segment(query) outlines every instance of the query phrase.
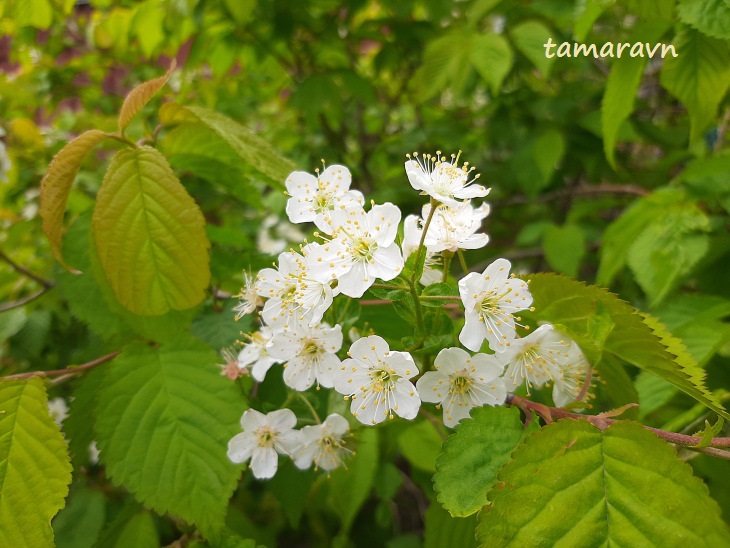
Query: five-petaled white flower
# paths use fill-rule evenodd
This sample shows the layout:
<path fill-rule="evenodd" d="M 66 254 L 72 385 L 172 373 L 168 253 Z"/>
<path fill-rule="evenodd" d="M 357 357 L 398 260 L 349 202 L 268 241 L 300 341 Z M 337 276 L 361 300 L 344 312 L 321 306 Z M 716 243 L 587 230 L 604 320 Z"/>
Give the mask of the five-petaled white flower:
<path fill-rule="evenodd" d="M 293 252 L 285 252 L 279 255 L 278 269 L 269 268 L 263 269 L 257 275 L 256 292 L 267 299 L 263 307 L 262 316 L 266 324 L 286 327 L 293 322 L 308 322 L 311 326 L 320 323 L 324 313 L 332 303 L 334 292 L 327 281 L 321 282 L 312 277 L 310 254 L 319 244 L 310 244 L 302 248 L 304 255 Z"/>
<path fill-rule="evenodd" d="M 334 386 L 337 391 L 351 398 L 351 413 L 363 424 L 376 424 L 381 422 L 387 417 L 393 418 L 393 412 L 406 419 L 413 419 L 417 415 L 421 402 L 415 387 L 408 379 L 418 374 L 419 371 L 410 354 L 405 352 L 391 351 L 386 341 L 379 336 L 373 335 L 359 339 L 353 343 L 348 354 L 351 357 L 343 361 L 339 372 L 335 375 Z"/>
<path fill-rule="evenodd" d="M 442 204 L 436 207 L 425 238 L 424 243 L 430 252 L 450 251 L 455 252 L 459 249 L 477 249 L 485 246 L 489 240 L 488 234 L 476 233 L 481 228 L 482 220 L 489 215 L 489 204 L 483 204 L 478 208 L 474 208 L 468 201 L 455 205 Z M 423 219 L 428 218 L 431 210 L 431 204 L 425 204 L 422 211 Z"/>
<path fill-rule="evenodd" d="M 281 361 L 269 355 L 267 347 L 278 332 L 273 329 L 269 326 L 262 326 L 259 331 L 248 335 L 249 340 L 243 347 L 239 353 L 238 358 L 238 367 L 242 369 L 250 367 L 250 371 L 253 378 L 259 382 L 263 381 L 267 372 L 273 364 L 279 363 Z"/>
<path fill-rule="evenodd" d="M 241 419 L 242 433 L 236 435 L 229 441 L 227 455 L 231 461 L 238 464 L 251 459 L 250 466 L 255 477 L 261 479 L 266 479 L 274 476 L 278 467 L 278 454 L 290 455 L 300 442 L 298 431 L 293 430 L 297 422 L 295 414 L 290 409 L 283 409 L 271 412 L 265 415 L 253 409 L 247 409 Z"/>
<path fill-rule="evenodd" d="M 405 163 L 405 169 L 410 183 L 413 188 L 427 194 L 438 201 L 450 205 L 457 205 L 461 200 L 487 196 L 489 189 L 473 183 L 480 177 L 476 175 L 469 179 L 470 175 L 474 168 L 470 168 L 467 161 L 461 168 L 458 164 L 461 151 L 458 155 L 452 154 L 450 163 L 438 150 L 435 157 L 430 154 L 423 156 L 414 153 L 413 157 L 409 154 Z"/>
<path fill-rule="evenodd" d="M 525 337 L 513 340 L 509 348 L 497 356 L 501 363 L 507 365 L 507 369 L 504 375 L 505 384 L 509 391 L 518 387 L 524 382 L 529 392 L 530 388 L 542 386 L 547 383 L 558 378 L 562 369 L 566 366 L 570 357 L 568 351 L 570 347 L 561 334 L 554 330 L 552 325 L 544 324 Z"/>
<path fill-rule="evenodd" d="M 329 415 L 322 424 L 303 427 L 300 431 L 300 445 L 292 452 L 291 456 L 296 466 L 301 469 L 307 469 L 314 463 L 315 471 L 321 469 L 328 472 L 343 465 L 343 458 L 353 452 L 345 447 L 346 443 L 343 438 L 349 433 L 349 425 L 346 419 L 338 414 L 334 413 Z"/>
<path fill-rule="evenodd" d="M 589 368 L 591 367 L 579 346 L 571 340 L 565 360 L 560 360 L 560 370 L 558 375 L 554 379 L 552 395 L 555 405 L 559 407 L 563 407 L 576 400 L 583 390 Z"/>
<path fill-rule="evenodd" d="M 364 205 L 364 196 L 358 191 L 349 190 L 351 182 L 351 174 L 347 167 L 339 165 L 330 165 L 320 175 L 317 169 L 317 177 L 305 172 L 297 171 L 290 174 L 285 183 L 290 198 L 287 203 L 286 211 L 292 223 L 297 223 L 313 221 L 318 229 L 328 234 L 331 234 L 331 213 L 337 209 Z"/>
<path fill-rule="evenodd" d="M 462 419 L 468 417 L 472 408 L 485 405 L 500 405 L 505 402 L 506 392 L 504 384 L 500 376 L 505 368 L 493 355 L 477 354 L 472 357 L 464 350 L 455 347 L 441 350 L 434 361 L 436 371 L 427 372 L 417 381 L 416 386 L 422 401 L 440 404 L 443 408 L 444 425 L 452 428 Z"/>
<path fill-rule="evenodd" d="M 320 385 L 330 389 L 333 385 L 333 375 L 339 368 L 341 362 L 336 353 L 342 347 L 343 337 L 340 324 L 334 327 L 324 324 L 313 326 L 308 326 L 304 324 L 296 324 L 281 332 L 274 338 L 267 350 L 270 355 L 286 362 L 284 366 L 284 380 L 287 385 L 295 390 L 304 391 L 311 387 L 316 382 Z"/>
<path fill-rule="evenodd" d="M 532 298 L 526 282 L 509 277 L 510 262 L 505 259 L 497 259 L 480 274 L 475 272 L 468 275 L 459 281 L 459 292 L 465 308 L 465 324 L 459 336 L 460 341 L 466 348 L 477 352 L 486 338 L 491 349 L 498 353 L 507 350 L 516 335 L 513 313 L 530 308 Z"/>
<path fill-rule="evenodd" d="M 239 293 L 234 297 L 239 299 L 239 303 L 233 308 L 236 312 L 235 318 L 237 322 L 244 315 L 255 312 L 258 307 L 263 306 L 264 302 L 260 295 L 257 293 L 255 285 L 255 278 L 244 271 L 243 275 L 244 279 L 244 286 Z"/>
<path fill-rule="evenodd" d="M 391 203 L 375 205 L 366 213 L 362 207 L 336 210 L 332 213 L 332 240 L 311 249 L 309 253 L 310 267 L 315 278 L 321 282 L 326 283 L 337 279 L 340 292 L 355 299 L 361 297 L 377 278 L 387 281 L 394 279 L 402 270 L 404 263 L 399 246 L 394 242 L 401 217 L 400 209 Z"/>

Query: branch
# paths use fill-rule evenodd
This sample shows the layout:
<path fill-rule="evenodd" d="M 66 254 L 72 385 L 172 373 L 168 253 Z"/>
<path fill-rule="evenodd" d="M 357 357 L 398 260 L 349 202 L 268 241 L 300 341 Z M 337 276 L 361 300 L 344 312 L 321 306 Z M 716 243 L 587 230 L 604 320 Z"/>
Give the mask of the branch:
<path fill-rule="evenodd" d="M 0 304 L 0 312 L 4 312 L 16 308 L 18 308 L 27 304 L 40 297 L 51 289 L 47 287 L 43 287 L 37 291 L 21 299 L 14 301 L 6 303 Z"/>
<path fill-rule="evenodd" d="M 82 373 L 98 365 L 112 360 L 120 354 L 120 351 L 116 351 L 81 365 L 68 367 L 63 369 L 47 371 L 36 371 L 6 376 L 0 378 L 5 379 L 24 379 L 36 377 L 40 377 L 44 378 L 49 377 L 54 377 Z"/>
<path fill-rule="evenodd" d="M 53 281 L 47 280 L 40 276 L 35 274 L 24 267 L 16 263 L 11 259 L 0 249 L 0 260 L 4 261 L 9 265 L 15 270 L 25 276 L 37 282 L 47 289 L 52 287 L 55 285 Z"/>
<path fill-rule="evenodd" d="M 533 410 L 549 424 L 555 419 L 568 418 L 585 420 L 602 430 L 617 422 L 621 422 L 621 419 L 612 419 L 611 416 L 616 416 L 615 412 L 609 412 L 593 416 L 574 413 L 561 409 L 537 403 L 510 393 L 507 397 L 506 403 L 519 407 L 528 415 Z M 646 429 L 654 433 L 661 438 L 671 443 L 700 451 L 713 448 L 730 448 L 730 437 L 713 437 L 708 447 L 694 447 L 702 443 L 703 437 L 680 434 L 642 425 Z M 716 452 L 702 451 L 717 456 L 722 456 Z M 730 457 L 730 451 L 719 451 L 725 453 Z"/>

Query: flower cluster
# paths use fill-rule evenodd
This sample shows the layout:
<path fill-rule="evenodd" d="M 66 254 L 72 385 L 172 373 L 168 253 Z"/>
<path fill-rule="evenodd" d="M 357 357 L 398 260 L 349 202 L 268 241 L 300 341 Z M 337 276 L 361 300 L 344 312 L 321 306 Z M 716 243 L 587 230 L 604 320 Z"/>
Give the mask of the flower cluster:
<path fill-rule="evenodd" d="M 488 194 L 467 162 L 459 166 L 460 153 L 448 159 L 439 152 L 434 156 L 409 155 L 404 168 L 411 187 L 430 197 L 419 215 L 406 215 L 400 234 L 401 210 L 391 203 L 365 205 L 363 194 L 350 188 L 352 179 L 348 168 L 335 164 L 314 175 L 294 171 L 285 182 L 289 198 L 285 209 L 291 223 L 314 222 L 318 242 L 303 243 L 298 250 L 282 251 L 274 267 L 261 270 L 255 277 L 245 273 L 236 318 L 258 311 L 262 325 L 247 336 L 238 354 L 224 353 L 223 374 L 232 379 L 248 374 L 261 383 L 273 365 L 283 364 L 283 382 L 296 392 L 315 387 L 332 388 L 349 400 L 351 414 L 364 425 L 375 425 L 396 415 L 409 420 L 417 417 L 422 402 L 433 403 L 443 410 L 444 425 L 452 428 L 476 406 L 504 404 L 508 393 L 525 384 L 527 391 L 553 383 L 553 399 L 557 405 L 566 405 L 584 395 L 588 364 L 579 347 L 547 324 L 522 337 L 518 337 L 519 312 L 532 309 L 532 297 L 528 283 L 510 274 L 511 263 L 498 258 L 483 271 L 470 273 L 457 282 L 459 295 L 449 296 L 462 302 L 465 321 L 458 338 L 463 347 L 441 348 L 431 368 L 425 361 L 421 369 L 409 351 L 391 350 L 387 341 L 376 334 L 363 333 L 345 353 L 342 329 L 328 312 L 338 294 L 358 300 L 379 280 L 410 293 L 416 307 L 420 306 L 420 286 L 448 280 L 448 263 L 455 253 L 484 247 L 490 239 L 481 229 L 490 210 L 488 204 L 473 205 L 471 200 Z M 348 431 L 347 420 L 333 413 L 320 425 L 294 430 L 298 418 L 285 408 L 265 415 L 249 409 L 242 418 L 243 432 L 230 440 L 229 456 L 235 463 L 249 460 L 255 477 L 270 478 L 276 471 L 278 454 L 289 455 L 300 469 L 312 466 L 328 471 L 340 465 L 346 452 L 342 438 Z M 421 264 L 404 274 L 405 259 L 414 254 Z M 419 280 L 414 280 L 416 271 L 423 272 Z"/>
<path fill-rule="evenodd" d="M 321 469 L 328 472 L 343 465 L 343 460 L 351 451 L 345 447 L 349 428 L 348 421 L 338 414 L 330 414 L 322 424 L 307 426 L 295 431 L 297 416 L 290 409 L 282 409 L 265 414 L 253 409 L 247 409 L 241 419 L 242 433 L 236 435 L 229 441 L 227 454 L 230 460 L 235 463 L 250 461 L 250 467 L 254 476 L 260 479 L 266 479 L 274 476 L 278 468 L 278 454 L 289 456 L 297 467 L 304 470 L 314 465 L 315 470 Z"/>

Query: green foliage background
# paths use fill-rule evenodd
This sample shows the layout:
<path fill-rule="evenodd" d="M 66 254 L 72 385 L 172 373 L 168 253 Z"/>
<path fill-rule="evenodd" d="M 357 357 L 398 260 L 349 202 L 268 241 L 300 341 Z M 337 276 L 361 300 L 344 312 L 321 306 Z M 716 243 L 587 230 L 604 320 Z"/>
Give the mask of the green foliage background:
<path fill-rule="evenodd" d="M 530 450 L 553 462 L 550 428 L 580 440 L 590 454 L 575 465 L 588 474 L 613 472 L 593 455 L 619 438 L 641 446 L 646 432 L 627 426 L 599 430 L 565 423 L 546 428 L 532 449 L 524 445 L 502 472 L 521 436 L 514 409 L 485 411 L 442 448 L 439 432 L 428 423 L 395 423 L 362 433 L 357 458 L 329 479 L 285 465 L 269 484 L 256 482 L 228 463 L 223 453 L 251 386 L 204 373 L 220 361 L 212 351 L 233 344 L 250 319 L 234 323 L 231 297 L 241 286 L 241 270 L 268 267 L 278 253 L 269 240 L 281 240 L 280 251 L 298 242 L 269 217 L 284 218 L 283 180 L 290 171 L 340 163 L 352 169 L 354 186 L 378 202 L 393 201 L 407 214 L 418 212 L 422 201 L 406 181 L 403 166 L 405 152 L 460 151 L 491 189 L 490 245 L 467 256 L 472 270 L 481 270 L 497 256 L 510 259 L 521 272 L 553 271 L 608 288 L 653 319 L 634 317 L 628 331 L 644 330 L 659 341 L 637 359 L 613 330 L 631 308 L 594 288 L 567 304 L 547 276 L 533 279 L 545 287 L 537 318 L 565 326 L 600 366 L 595 411 L 639 402 L 627 415 L 659 428 L 694 434 L 716 415 L 700 402 L 720 411 L 730 397 L 730 151 L 730 5 L 725 1 L 661 0 L 405 1 L 167 0 L 7 0 L 0 5 L 0 372 L 4 375 L 62 368 L 125 349 L 124 358 L 64 383 L 46 385 L 50 397 L 75 397 L 64 427 L 74 471 L 66 506 L 52 522 L 57 546 L 159 546 L 183 536 L 191 545 L 250 546 L 345 543 L 397 546 L 438 546 L 441 538 L 475 542 L 476 517 L 453 518 L 436 504 L 465 517 L 492 500 L 491 511 L 479 514 L 478 542 L 534 544 L 529 531 L 516 534 L 504 516 L 522 518 L 501 493 L 487 496 L 495 481 L 522 487 L 519 470 L 529 470 Z M 157 148 L 123 149 L 123 143 L 94 133 L 75 155 L 80 167 L 67 201 L 62 249 L 44 237 L 38 186 L 54 155 L 71 139 L 93 128 Z M 142 155 L 168 191 L 150 197 L 172 216 L 189 209 L 190 218 L 136 240 L 119 231 L 126 218 L 105 215 L 125 200 L 113 187 L 145 189 L 145 177 L 130 167 L 105 174 L 108 164 L 134 166 Z M 469 433 L 482 437 L 502 423 L 502 453 L 494 453 L 475 492 L 457 494 L 446 467 Z M 555 42 L 674 43 L 678 58 L 545 58 L 543 45 L 549 36 Z M 730 521 L 730 462 L 681 452 Z M 0 403 L 15 416 L 46 403 L 42 382 L 0 382 Z M 167 85 L 132 119 L 117 120 L 126 94 L 138 84 L 163 75 L 174 57 L 178 64 Z M 172 240 L 186 233 L 171 262 L 124 263 L 115 249 L 141 250 L 148 239 Z M 10 452 L 0 464 L 0 537 L 13 526 L 2 509 L 29 461 Z M 160 456 L 159 471 L 180 465 L 188 473 L 162 494 L 138 470 L 150 455 Z M 40 543 L 50 541 L 47 524 L 64 492 L 56 488 L 32 508 Z M 400 339 L 395 312 L 363 307 L 360 317 L 385 337 Z M 715 508 L 688 470 L 667 465 L 700 508 Z M 42 453 L 49 478 L 63 486 L 69 455 Z M 285 399 L 282 382 L 268 378 L 258 391 L 261 402 Z M 26 427 L 53 445 L 63 445 L 50 419 Z M 152 382 L 173 392 L 169 402 L 134 390 Z M 570 533 L 583 542 L 635 542 L 635 537 L 583 537 L 579 526 Z M 720 545 L 728 531 L 707 521 L 707 545 Z M 698 520 L 670 508 L 650 509 L 667 520 Z M 311 404 L 323 411 L 343 404 L 316 393 Z M 121 448 L 144 421 L 153 421 L 128 451 Z M 89 461 L 88 444 L 97 438 L 103 463 Z M 656 461 L 671 461 L 664 448 L 653 447 Z M 54 257 L 61 257 L 83 275 L 70 274 Z M 564 491 L 565 508 L 584 508 Z M 0 415 L 0 435 L 16 429 Z M 567 293 L 584 287 L 560 277 Z M 156 291 L 135 295 L 140 284 Z"/>

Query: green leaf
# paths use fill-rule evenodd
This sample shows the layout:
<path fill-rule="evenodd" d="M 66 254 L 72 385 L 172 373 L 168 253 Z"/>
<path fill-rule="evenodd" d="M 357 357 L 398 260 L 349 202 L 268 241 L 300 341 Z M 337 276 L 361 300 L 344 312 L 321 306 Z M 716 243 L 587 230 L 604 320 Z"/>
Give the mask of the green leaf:
<path fill-rule="evenodd" d="M 51 518 L 63 507 L 71 479 L 71 470 L 66 443 L 57 425 L 49 415 L 45 388 L 41 379 L 34 378 L 27 380 L 0 380 L 0 546 L 22 546 L 35 547 L 53 546 L 54 535 L 50 525 Z"/>
<path fill-rule="evenodd" d="M 378 465 L 378 429 L 362 429 L 356 449 L 356 454 L 349 462 L 346 469 L 341 468 L 332 472 L 328 484 L 327 502 L 329 507 L 339 518 L 341 523 L 340 536 L 346 538 L 354 519 L 371 492 L 375 475 Z"/>
<path fill-rule="evenodd" d="M 551 30 L 538 20 L 528 20 L 509 29 L 509 33 L 517 49 L 531 61 L 544 77 L 548 77 L 552 66 L 557 57 L 546 58 L 544 45 L 553 34 Z"/>
<path fill-rule="evenodd" d="M 691 26 L 704 34 L 719 39 L 730 40 L 730 3 L 726 0 L 703 0 L 701 3 L 693 0 L 679 0 L 677 9 L 679 18 L 681 21 Z"/>
<path fill-rule="evenodd" d="M 417 468 L 432 473 L 436 471 L 435 466 L 436 458 L 441 452 L 443 440 L 431 422 L 424 421 L 415 424 L 409 425 L 402 431 L 398 438 L 398 446 L 402 454 L 411 465 Z"/>
<path fill-rule="evenodd" d="M 257 4 L 257 0 L 223 0 L 226 8 L 238 25 L 242 25 L 248 22 L 252 17 Z"/>
<path fill-rule="evenodd" d="M 54 519 L 52 524 L 55 535 L 56 548 L 90 548 L 94 546 L 104 524 L 106 509 L 106 499 L 103 492 L 86 488 L 82 488 L 71 492 L 67 505 Z"/>
<path fill-rule="evenodd" d="M 675 0 L 628 0 L 627 3 L 629 12 L 637 16 L 644 21 L 659 21 L 674 22 L 674 14 Z"/>
<path fill-rule="evenodd" d="M 576 3 L 576 18 L 573 31 L 576 41 L 583 42 L 592 28 L 596 20 L 601 16 L 603 12 L 615 2 L 615 0 L 578 0 Z"/>
<path fill-rule="evenodd" d="M 687 199 L 683 191 L 671 188 L 666 188 L 639 199 L 635 202 L 615 221 L 604 231 L 601 253 L 601 258 L 596 280 L 599 285 L 609 286 L 620 270 L 624 267 L 630 246 L 626 244 L 634 242 L 652 222 L 664 215 L 668 207 L 681 208 Z"/>
<path fill-rule="evenodd" d="M 17 308 L 2 312 L 0 315 L 0 342 L 3 342 L 11 337 L 12 337 L 22 330 L 28 319 L 28 315 L 25 308 Z"/>
<path fill-rule="evenodd" d="M 199 208 L 180 183 L 161 154 L 151 147 L 120 150 L 112 159 L 99 192 L 92 220 L 99 258 L 107 279 L 120 303 L 131 312 L 142 315 L 160 315 L 171 310 L 182 310 L 193 307 L 203 299 L 210 278 L 208 250 L 209 245 L 204 230 L 205 221 Z"/>
<path fill-rule="evenodd" d="M 104 383 L 105 365 L 100 365 L 82 375 L 78 381 L 73 392 L 73 396 L 69 404 L 69 415 L 64 422 L 64 433 L 68 437 L 71 459 L 74 469 L 89 465 L 89 447 L 96 437 L 94 430 L 88 426 L 94 423 L 96 417 L 97 395 Z"/>
<path fill-rule="evenodd" d="M 184 123 L 174 128 L 167 134 L 162 142 L 162 151 L 176 170 L 190 172 L 214 185 L 227 189 L 238 199 L 259 209 L 263 208 L 260 190 L 251 183 L 249 176 L 243 173 L 241 159 L 221 138 L 214 130 L 202 123 Z"/>
<path fill-rule="evenodd" d="M 579 226 L 568 224 L 561 227 L 553 225 L 549 226 L 544 233 L 543 242 L 543 248 L 545 252 L 545 256 L 550 266 L 556 271 L 572 277 L 576 277 L 582 260 L 585 253 L 585 240 L 583 232 Z"/>
<path fill-rule="evenodd" d="M 639 398 L 638 403 L 640 404 L 639 413 L 639 417 L 643 418 L 660 408 L 671 400 L 677 393 L 677 388 L 670 383 L 661 378 L 643 371 L 637 377 L 635 383 Z"/>
<path fill-rule="evenodd" d="M 691 125 L 690 142 L 696 142 L 714 118 L 719 104 L 730 86 L 730 49 L 727 43 L 704 35 L 692 29 L 685 29 L 676 37 L 675 46 L 678 55 L 675 59 L 671 54 L 664 60 L 660 81 L 663 86 L 686 107 L 690 115 Z"/>
<path fill-rule="evenodd" d="M 231 464 L 226 455 L 227 442 L 239 431 L 238 422 L 244 407 L 242 398 L 234 384 L 222 377 L 216 365 L 217 357 L 209 347 L 191 338 L 182 338 L 156 349 L 144 344 L 133 344 L 124 348 L 122 355 L 109 364 L 104 385 L 98 396 L 96 429 L 101 457 L 113 482 L 126 486 L 143 503 L 161 513 L 168 512 L 198 526 L 207 537 L 214 536 L 223 525 L 228 499 L 236 486 L 241 467 Z"/>
<path fill-rule="evenodd" d="M 43 230 L 51 243 L 52 252 L 58 261 L 67 269 L 74 271 L 64 261 L 61 250 L 61 244 L 63 233 L 63 219 L 72 185 L 84 157 L 88 152 L 106 137 L 103 131 L 91 130 L 82 134 L 63 147 L 53 158 L 41 182 L 40 208 L 39 213 L 43 220 Z"/>
<path fill-rule="evenodd" d="M 160 546 L 157 532 L 151 514 L 135 504 L 129 504 L 122 510 L 103 532 L 95 548 L 156 548 Z"/>
<path fill-rule="evenodd" d="M 698 231 L 706 232 L 710 230 L 710 224 L 706 215 L 697 204 L 683 203 L 674 207 L 666 208 L 629 244 L 628 263 L 634 274 L 636 280 L 649 297 L 651 306 L 655 306 L 663 300 L 695 266 L 706 253 L 709 247 L 709 236 Z"/>
<path fill-rule="evenodd" d="M 554 274 L 536 274 L 528 276 L 535 312 L 524 312 L 525 317 L 554 324 L 576 341 L 589 356 L 594 367 L 601 355 L 605 354 L 661 377 L 692 397 L 726 418 L 730 416 L 704 385 L 705 373 L 687 353 L 680 341 L 670 335 L 656 319 L 639 313 L 629 305 L 604 289 Z M 613 325 L 608 333 L 603 330 L 594 331 L 596 311 L 609 316 Z"/>
<path fill-rule="evenodd" d="M 420 295 L 424 296 L 458 296 L 459 293 L 456 287 L 447 283 L 437 283 L 425 287 Z M 426 299 L 421 301 L 421 305 L 429 307 L 440 307 L 449 302 L 448 300 L 436 299 Z"/>
<path fill-rule="evenodd" d="M 515 168 L 515 174 L 525 192 L 531 196 L 536 196 L 540 190 L 549 184 L 557 168 L 564 157 L 566 144 L 563 134 L 553 128 L 539 133 L 533 138 L 527 141 L 513 157 L 512 164 Z"/>
<path fill-rule="evenodd" d="M 162 76 L 143 83 L 136 87 L 126 96 L 120 111 L 118 123 L 120 131 L 122 134 L 131 121 L 153 97 L 156 94 L 162 89 L 169 79 L 176 65 L 174 58 L 166 73 Z M 153 7 L 157 3 L 153 2 L 149 6 Z"/>
<path fill-rule="evenodd" d="M 296 468 L 292 462 L 281 464 L 276 474 L 268 483 L 271 492 L 281 503 L 283 511 L 293 528 L 298 528 L 304 510 L 308 503 L 309 494 L 317 474 L 313 471 L 304 472 Z"/>
<path fill-rule="evenodd" d="M 131 26 L 133 35 L 137 37 L 141 49 L 146 58 L 150 58 L 151 56 L 163 42 L 165 38 L 164 27 L 166 13 L 163 6 L 157 0 L 147 0 L 136 7 L 130 24 Z M 157 91 L 166 83 L 167 79 L 166 77 Z M 172 71 L 168 71 L 167 78 Z M 149 96 L 154 95 L 156 91 Z M 133 114 L 130 119 L 135 115 Z"/>
<path fill-rule="evenodd" d="M 695 436 L 701 436 L 701 440 L 695 447 L 701 448 L 710 446 L 714 437 L 719 436 L 722 431 L 724 423 L 724 419 L 720 416 L 713 426 L 709 421 L 705 420 L 705 428 L 701 431 L 695 434 Z"/>
<path fill-rule="evenodd" d="M 51 26 L 53 18 L 53 9 L 48 0 L 15 0 L 13 16 L 15 25 L 18 27 L 31 26 L 36 28 L 45 30 Z"/>
<path fill-rule="evenodd" d="M 634 110 L 634 101 L 640 84 L 647 59 L 643 57 L 634 58 L 627 56 L 619 58 L 614 62 L 607 80 L 601 107 L 601 116 L 604 150 L 607 160 L 614 169 L 616 168 L 615 153 L 615 145 L 621 126 Z"/>
<path fill-rule="evenodd" d="M 494 34 L 477 34 L 472 37 L 470 45 L 471 63 L 481 77 L 489 86 L 494 95 L 499 94 L 502 83 L 512 67 L 513 59 L 513 54 L 508 42 L 504 37 Z"/>
<path fill-rule="evenodd" d="M 515 452 L 513 461 L 500 470 L 498 485 L 488 494 L 493 502 L 480 513 L 477 538 L 481 546 L 645 546 L 722 546 L 730 543 L 730 535 L 719 514 L 719 508 L 700 479 L 693 476 L 689 465 L 679 460 L 671 447 L 635 423 L 617 423 L 602 432 L 585 421 L 563 420 L 552 424 L 530 438 Z"/>
<path fill-rule="evenodd" d="M 470 63 L 469 54 L 469 35 L 460 31 L 447 33 L 429 42 L 423 54 L 423 61 L 413 77 L 415 97 L 416 102 L 424 102 L 450 87 L 460 87 L 453 84 L 463 80 L 467 69 Z"/>
<path fill-rule="evenodd" d="M 510 408 L 486 406 L 472 410 L 471 419 L 462 420 L 443 445 L 443 451 L 436 461 L 436 473 L 433 478 L 437 499 L 452 516 L 467 516 L 475 513 L 487 503 L 487 495 L 493 484 L 501 467 L 511 459 L 512 453 L 524 438 L 537 428 L 537 421 L 533 421 L 526 431 L 520 419 L 520 411 L 516 408 Z"/>
<path fill-rule="evenodd" d="M 185 107 L 169 103 L 162 106 L 159 113 L 161 123 L 170 125 L 186 122 L 203 123 L 216 133 L 223 144 L 231 149 L 245 162 L 253 168 L 268 177 L 277 184 L 277 188 L 284 189 L 284 181 L 295 168 L 293 163 L 276 152 L 271 145 L 264 140 L 233 120 L 217 112 L 199 107 Z"/>
<path fill-rule="evenodd" d="M 476 548 L 477 544 L 474 533 L 477 523 L 476 517 L 458 518 L 453 517 L 437 504 L 431 504 L 425 513 L 424 520 L 425 524 L 424 539 L 424 548 L 441 548 L 449 546 L 464 548 Z"/>

